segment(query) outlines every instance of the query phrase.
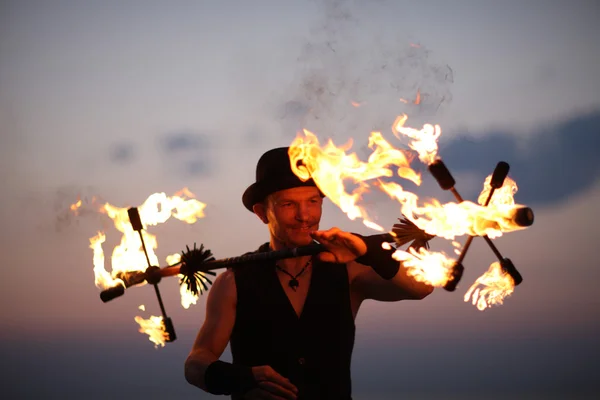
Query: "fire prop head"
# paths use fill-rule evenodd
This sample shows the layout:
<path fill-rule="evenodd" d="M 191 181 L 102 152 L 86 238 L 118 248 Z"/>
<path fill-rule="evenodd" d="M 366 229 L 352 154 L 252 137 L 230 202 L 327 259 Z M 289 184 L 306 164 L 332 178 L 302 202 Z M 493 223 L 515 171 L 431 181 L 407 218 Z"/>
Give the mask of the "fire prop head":
<path fill-rule="evenodd" d="M 438 140 L 441 134 L 440 126 L 427 124 L 421 129 L 406 127 L 407 115 L 401 115 L 393 124 L 392 131 L 397 140 L 408 139 L 408 149 L 396 149 L 378 132 L 371 132 L 368 145 L 372 152 L 366 161 L 361 161 L 355 153 L 350 153 L 352 141 L 338 148 L 331 140 L 324 146 L 320 145 L 316 135 L 306 130 L 298 134 L 288 150 L 291 167 L 295 175 L 303 181 L 312 179 L 322 192 L 352 220 L 361 220 L 365 226 L 378 232 L 384 239 L 384 246 L 395 246 L 394 258 L 403 264 L 415 279 L 451 292 L 456 290 L 464 271 L 463 261 L 474 238 L 482 236 L 498 260 L 467 290 L 463 300 L 482 310 L 502 303 L 523 280 L 512 261 L 502 255 L 492 240 L 508 232 L 524 229 L 533 224 L 533 210 L 514 202 L 517 184 L 508 177 L 509 165 L 501 161 L 487 178 L 476 203 L 464 200 L 457 190 L 454 178 L 438 154 Z M 148 283 L 154 286 L 162 316 L 148 319 L 136 317 L 141 333 L 147 333 L 156 346 L 175 340 L 176 336 L 171 319 L 167 316 L 158 286 L 163 277 L 179 275 L 183 308 L 196 303 L 199 295 L 208 290 L 216 269 L 239 266 L 252 262 L 318 254 L 325 248 L 317 243 L 308 246 L 216 260 L 210 251 L 202 245 L 166 257 L 167 267 L 160 268 L 155 252 L 157 245 L 156 237 L 145 230 L 144 225 L 153 226 L 166 221 L 172 216 L 187 223 L 194 223 L 204 216 L 205 204 L 193 199 L 194 195 L 185 189 L 171 198 L 161 193 L 152 194 L 141 207 L 119 208 L 106 203 L 99 209 L 113 220 L 115 226 L 122 234 L 121 244 L 114 248 L 111 259 L 113 270 L 109 273 L 104 267 L 103 244 L 106 238 L 102 231 L 91 239 L 96 287 L 102 288 L 101 299 L 106 302 L 124 294 L 126 288 Z M 451 192 L 457 201 L 443 204 L 436 199 L 424 202 L 416 195 L 388 177 L 405 179 L 417 185 L 421 184 L 421 175 L 410 166 L 415 156 L 424 164 L 443 190 Z M 388 233 L 371 218 L 361 202 L 364 194 L 378 189 L 398 203 L 400 218 Z M 428 242 L 436 236 L 453 242 L 457 258 L 430 249 Z M 467 236 L 463 247 L 455 239 L 459 236 Z M 79 201 L 70 207 L 74 213 L 82 205 Z M 399 248 L 411 241 L 406 251 Z"/>

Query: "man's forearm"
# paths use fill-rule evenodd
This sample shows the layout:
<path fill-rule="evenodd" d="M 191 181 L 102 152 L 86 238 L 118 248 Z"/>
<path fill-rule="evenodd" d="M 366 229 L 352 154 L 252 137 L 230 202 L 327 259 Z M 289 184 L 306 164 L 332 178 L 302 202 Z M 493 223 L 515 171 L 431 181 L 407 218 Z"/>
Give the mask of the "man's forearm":
<path fill-rule="evenodd" d="M 190 354 L 186 360 L 185 365 L 185 377 L 187 382 L 204 390 L 207 390 L 204 378 L 206 370 L 211 363 L 218 360 L 218 357 L 206 350 L 202 350 Z"/>
<path fill-rule="evenodd" d="M 402 290 L 403 290 L 409 295 L 411 299 L 419 300 L 424 298 L 433 292 L 434 287 L 426 283 L 417 281 L 414 277 L 407 274 L 408 270 L 400 261 L 400 267 L 397 273 L 391 281 L 395 285 Z"/>

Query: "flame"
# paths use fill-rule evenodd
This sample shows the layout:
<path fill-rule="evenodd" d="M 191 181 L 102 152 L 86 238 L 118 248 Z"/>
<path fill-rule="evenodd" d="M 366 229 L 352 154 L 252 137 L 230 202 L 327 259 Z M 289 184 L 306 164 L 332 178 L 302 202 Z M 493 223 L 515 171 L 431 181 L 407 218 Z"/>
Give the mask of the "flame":
<path fill-rule="evenodd" d="M 351 101 L 351 105 L 356 108 L 361 107 L 361 106 L 365 104 L 364 103 L 353 101 Z"/>
<path fill-rule="evenodd" d="M 476 236 L 487 235 L 491 238 L 499 237 L 505 232 L 519 230 L 524 228 L 514 222 L 514 215 L 517 208 L 516 206 L 498 204 L 493 206 L 484 207 L 469 201 L 464 201 L 460 203 L 452 202 L 443 204 L 434 199 L 422 205 L 418 205 L 418 196 L 411 192 L 405 191 L 402 186 L 394 182 L 388 183 L 380 182 L 379 187 L 391 197 L 401 203 L 401 212 L 408 217 L 420 228 L 430 234 L 452 240 L 457 236 L 467 235 Z"/>
<path fill-rule="evenodd" d="M 81 199 L 77 199 L 79 200 L 75 203 L 70 205 L 70 210 L 74 212 L 76 216 L 77 214 L 78 216 L 78 209 L 82 206 L 82 202 Z"/>
<path fill-rule="evenodd" d="M 503 304 L 503 300 L 508 296 L 512 294 L 514 290 L 514 282 L 512 278 L 508 273 L 504 272 L 499 262 L 493 262 L 487 272 L 480 276 L 473 285 L 469 288 L 464 297 L 464 301 L 467 302 L 471 299 L 472 303 L 481 311 L 494 305 L 498 305 Z"/>
<path fill-rule="evenodd" d="M 417 90 L 416 97 L 414 103 L 414 104 L 419 105 L 421 102 L 421 95 L 420 90 Z"/>
<path fill-rule="evenodd" d="M 320 190 L 352 220 L 360 218 L 367 227 L 382 231 L 381 227 L 373 222 L 360 202 L 363 195 L 375 186 L 399 202 L 402 213 L 427 233 L 453 241 L 454 254 L 461 255 L 461 245 L 454 238 L 462 235 L 497 237 L 506 232 L 522 229 L 515 221 L 515 212 L 520 208 L 513 199 L 518 187 L 512 179 L 506 178 L 502 187 L 496 190 L 488 206 L 484 206 L 491 189 L 490 185 L 491 175 L 487 177 L 477 203 L 469 201 L 442 203 L 435 199 L 424 202 L 414 193 L 404 189 L 399 183 L 383 181 L 396 175 L 420 185 L 422 177 L 409 166 L 410 155 L 391 146 L 379 132 L 372 132 L 369 138 L 369 148 L 373 151 L 366 162 L 359 160 L 355 153 L 350 153 L 352 138 L 345 146 L 336 147 L 331 139 L 322 148 L 317 138 L 312 132 L 305 130 L 290 145 L 289 153 L 292 171 L 302 180 L 313 179 Z M 425 247 L 418 250 L 410 248 L 406 251 L 397 249 L 392 256 L 407 268 L 407 273 L 418 281 L 437 287 L 444 286 L 452 277 L 456 260 L 441 252 L 428 251 Z M 409 138 L 408 146 L 417 154 L 420 161 L 429 166 L 438 159 L 438 140 L 441 134 L 440 125 L 425 124 L 422 129 L 406 128 L 407 115 L 403 114 L 396 119 L 392 127 L 393 133 L 397 139 Z M 513 291 L 515 285 L 511 277 L 503 272 L 499 264 L 495 263 L 485 275 L 478 279 L 465 296 L 465 302 L 472 296 L 473 302 L 480 310 L 494 304 L 501 304 L 503 299 Z M 355 185 L 355 190 L 347 191 L 345 186 L 348 182 Z M 416 99 L 420 102 L 420 91 Z"/>
<path fill-rule="evenodd" d="M 195 295 L 189 291 L 187 289 L 186 285 L 180 285 L 180 289 L 181 303 L 183 308 L 188 309 L 192 305 L 196 305 L 200 295 Z M 181 254 L 176 253 L 166 257 L 166 261 L 167 265 L 175 265 L 179 263 L 181 259 Z M 179 277 L 180 279 L 184 276 L 180 273 Z"/>
<path fill-rule="evenodd" d="M 493 196 L 490 201 L 489 206 L 495 206 L 499 207 L 508 206 L 514 206 L 515 204 L 514 195 L 518 189 L 516 182 L 509 177 L 506 177 L 501 188 L 495 190 Z M 484 187 L 478 198 L 478 204 L 484 205 L 492 188 L 490 184 L 492 176 L 491 173 L 484 182 Z"/>
<path fill-rule="evenodd" d="M 94 251 L 94 270 L 96 286 L 102 289 L 106 289 L 122 282 L 119 278 L 120 273 L 130 271 L 143 271 L 148 267 L 146 258 L 142 249 L 142 245 L 139 233 L 132 228 L 127 212 L 128 208 L 120 208 L 105 202 L 100 210 L 111 218 L 117 230 L 122 233 L 121 243 L 113 249 L 111 260 L 113 272 L 109 273 L 104 268 L 104 257 L 102 245 L 107 238 L 103 232 L 90 239 L 91 247 Z M 138 209 L 142 223 L 146 226 L 153 226 L 165 222 L 172 216 L 189 224 L 195 223 L 200 218 L 204 217 L 204 209 L 206 205 L 195 199 L 187 199 L 177 195 L 169 197 L 164 193 L 153 193 Z M 146 231 L 141 230 L 151 265 L 159 265 L 155 251 L 158 245 L 156 236 Z"/>
<path fill-rule="evenodd" d="M 412 102 L 416 105 L 419 105 L 421 102 L 421 96 L 420 89 L 418 89 L 416 93 L 414 102 Z M 399 101 L 405 104 L 407 104 L 412 101 L 410 101 L 404 98 L 400 98 Z"/>
<path fill-rule="evenodd" d="M 382 177 L 393 177 L 392 167 L 396 167 L 397 175 L 419 185 L 421 181 L 420 175 L 410 168 L 408 157 L 404 151 L 393 148 L 383 137 L 380 132 L 372 132 L 369 141 L 369 146 L 373 152 L 366 163 L 359 160 L 355 153 L 345 154 L 352 147 L 352 139 L 343 147 L 336 147 L 331 140 L 322 149 L 316 136 L 308 130 L 303 130 L 304 135 L 299 134 L 290 146 L 289 153 L 292 170 L 301 180 L 306 180 L 312 177 L 320 190 L 352 220 L 359 218 L 363 219 L 363 223 L 370 228 L 382 231 L 383 229 L 369 218 L 364 208 L 357 204 L 362 194 L 370 190 L 367 181 Z M 348 194 L 345 187 L 346 180 L 357 186 Z"/>
<path fill-rule="evenodd" d="M 95 285 L 102 290 L 124 283 L 121 278 L 123 273 L 130 271 L 144 271 L 148 266 L 139 233 L 132 228 L 127 211 L 128 207 L 122 208 L 106 203 L 97 210 L 112 219 L 115 227 L 122 235 L 120 244 L 114 247 L 111 259 L 112 271 L 108 272 L 105 268 L 105 258 L 103 247 L 106 237 L 105 232 L 99 232 L 94 237 L 90 238 L 90 247 L 93 251 L 93 258 Z M 149 196 L 138 209 L 141 220 L 145 227 L 158 225 L 167 221 L 172 217 L 190 224 L 194 223 L 200 218 L 204 217 L 205 204 L 193 198 L 194 194 L 186 187 L 172 196 L 168 196 L 164 193 L 155 193 Z M 151 316 L 149 320 L 136 315 L 135 320 L 140 326 L 140 332 L 147 334 L 156 347 L 164 345 L 169 336 L 164 330 L 162 317 Z M 145 230 L 141 231 L 151 265 L 159 265 L 155 251 L 158 246 L 157 237 Z M 198 299 L 182 290 L 182 304 L 186 309 Z M 167 257 L 167 262 L 174 264 L 179 261 L 180 254 Z M 81 200 L 71 206 L 71 210 L 75 212 L 81 207 Z M 142 306 L 138 307 L 143 311 L 146 307 Z"/>
<path fill-rule="evenodd" d="M 133 319 L 140 325 L 139 332 L 145 334 L 149 335 L 149 340 L 155 344 L 155 349 L 159 346 L 164 347 L 166 342 L 169 338 L 168 333 L 164 330 L 163 318 L 160 316 L 152 316 L 148 319 L 145 319 L 139 316 L 137 316 Z"/>
<path fill-rule="evenodd" d="M 434 199 L 421 205 L 417 195 L 404 189 L 401 185 L 395 182 L 385 182 L 381 179 L 395 176 L 392 167 L 396 168 L 398 176 L 411 181 L 417 185 L 421 184 L 421 176 L 410 167 L 409 156 L 405 151 L 396 149 L 385 140 L 380 132 L 372 132 L 369 139 L 369 146 L 373 151 L 366 162 L 360 161 L 355 153 L 348 153 L 352 146 L 352 139 L 345 146 L 336 147 L 330 139 L 325 146 L 321 147 L 317 138 L 312 132 L 304 129 L 303 134 L 299 134 L 290 146 L 289 152 L 292 170 L 302 181 L 312 177 L 320 190 L 352 220 L 360 218 L 367 227 L 380 231 L 384 229 L 372 221 L 364 207 L 359 204 L 363 195 L 376 186 L 401 204 L 401 212 L 427 233 L 451 240 L 462 235 L 498 237 L 507 232 L 524 229 L 514 222 L 514 215 L 518 207 L 514 204 L 513 195 L 517 188 L 512 180 L 506 179 L 503 186 L 494 197 L 494 201 L 487 207 L 469 201 L 442 203 Z M 421 130 L 403 126 L 408 117 L 404 114 L 397 118 L 393 126 L 393 131 L 397 138 L 406 137 L 411 139 L 408 145 L 418 154 L 420 160 L 427 164 L 436 160 L 438 148 L 437 142 L 441 133 L 440 125 L 425 124 Z M 354 189 L 350 191 L 346 190 L 346 183 L 354 184 Z M 368 183 L 374 179 L 374 184 Z"/>
<path fill-rule="evenodd" d="M 453 267 L 455 260 L 448 257 L 442 252 L 435 252 L 429 251 L 422 247 L 418 251 L 410 247 L 408 251 L 396 250 L 393 255 L 393 258 L 403 263 L 408 275 L 413 277 L 416 281 L 425 283 L 435 287 L 442 287 L 451 279 Z"/>
<path fill-rule="evenodd" d="M 462 244 L 456 241 L 452 241 L 451 243 L 454 248 L 454 252 L 455 254 L 460 256 L 462 247 Z"/>
<path fill-rule="evenodd" d="M 392 130 L 395 136 L 400 139 L 400 134 L 412 139 L 408 144 L 410 148 L 417 152 L 420 160 L 426 164 L 431 164 L 437 157 L 438 146 L 437 142 L 441 134 L 441 129 L 439 125 L 425 124 L 421 130 L 408 127 L 403 127 L 408 118 L 406 114 L 397 117 L 392 127 Z M 420 99 L 420 93 L 418 98 Z"/>

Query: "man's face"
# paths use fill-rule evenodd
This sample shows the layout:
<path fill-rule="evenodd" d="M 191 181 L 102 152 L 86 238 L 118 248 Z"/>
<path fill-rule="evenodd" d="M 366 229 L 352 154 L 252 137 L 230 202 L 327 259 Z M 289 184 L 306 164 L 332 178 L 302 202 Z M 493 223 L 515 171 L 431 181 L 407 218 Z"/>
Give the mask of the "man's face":
<path fill-rule="evenodd" d="M 318 230 L 322 211 L 322 198 L 319 191 L 316 187 L 297 187 L 276 192 L 270 195 L 266 200 L 265 204 L 255 210 L 263 222 L 268 224 L 271 235 L 282 244 L 289 247 L 294 247 L 307 245 L 311 243 L 312 239 L 309 234 L 312 231 Z"/>

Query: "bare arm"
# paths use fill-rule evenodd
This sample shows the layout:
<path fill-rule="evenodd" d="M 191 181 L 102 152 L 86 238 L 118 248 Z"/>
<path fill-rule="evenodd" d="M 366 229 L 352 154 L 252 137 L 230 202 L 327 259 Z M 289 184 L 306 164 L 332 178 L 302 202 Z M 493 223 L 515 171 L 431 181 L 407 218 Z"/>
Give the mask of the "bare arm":
<path fill-rule="evenodd" d="M 326 247 L 328 251 L 318 254 L 323 261 L 329 262 L 346 263 L 348 267 L 349 279 L 354 296 L 359 303 L 365 299 L 370 299 L 382 301 L 397 301 L 407 299 L 422 299 L 433 291 L 433 287 L 417 281 L 408 275 L 406 270 L 401 263 L 393 260 L 390 252 L 378 255 L 379 243 L 372 244 L 372 251 L 376 252 L 374 257 L 369 258 L 375 262 L 370 267 L 355 261 L 367 253 L 368 247 L 365 242 L 368 238 L 360 237 L 355 234 L 344 232 L 335 227 L 325 231 L 312 232 L 312 236 Z M 377 271 L 384 272 L 385 280 Z M 398 272 L 394 269 L 399 265 Z"/>
<path fill-rule="evenodd" d="M 185 363 L 185 378 L 189 383 L 206 391 L 204 376 L 206 370 L 211 363 L 219 359 L 228 344 L 235 321 L 237 297 L 234 274 L 232 270 L 227 270 L 216 278 L 208 294 L 205 320 L 197 336 L 192 349 Z"/>
<path fill-rule="evenodd" d="M 392 279 L 388 280 L 382 278 L 372 268 L 353 261 L 348 264 L 348 273 L 352 291 L 358 295 L 360 300 L 371 299 L 381 301 L 419 300 L 424 298 L 433 292 L 433 287 L 424 283 L 416 281 L 415 279 L 407 274 L 406 268 L 401 265 L 397 273 Z"/>

